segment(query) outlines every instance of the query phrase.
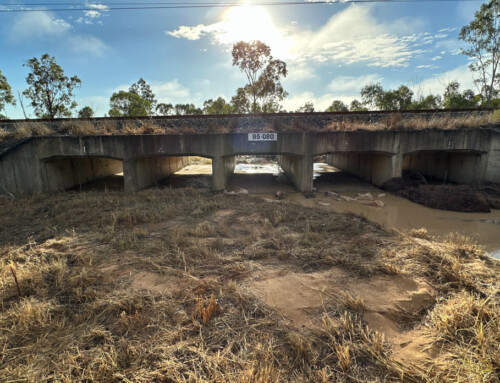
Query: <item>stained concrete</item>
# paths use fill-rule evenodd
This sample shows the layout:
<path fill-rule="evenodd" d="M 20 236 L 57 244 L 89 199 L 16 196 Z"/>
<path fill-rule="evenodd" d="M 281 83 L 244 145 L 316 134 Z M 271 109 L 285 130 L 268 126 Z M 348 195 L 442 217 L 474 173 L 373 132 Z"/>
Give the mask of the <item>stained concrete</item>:
<path fill-rule="evenodd" d="M 122 161 L 108 158 L 92 157 L 74 157 L 72 158 L 53 159 L 43 162 L 40 167 L 41 173 L 43 191 L 47 193 L 66 190 L 75 186 L 80 185 L 92 180 L 96 180 L 123 172 Z"/>
<path fill-rule="evenodd" d="M 149 157 L 134 159 L 128 159 L 124 161 L 124 185 L 125 191 L 133 192 L 155 184 L 160 180 L 174 173 L 188 165 L 188 161 L 187 157 L 174 156 L 170 157 Z"/>
<path fill-rule="evenodd" d="M 397 131 L 367 131 L 312 133 L 278 133 L 277 141 L 259 142 L 248 141 L 248 134 L 206 134 L 97 136 L 82 137 L 60 136 L 31 138 L 0 154 L 0 193 L 25 194 L 48 192 L 69 186 L 116 171 L 115 164 L 121 161 L 123 165 L 125 191 L 135 191 L 154 184 L 160 179 L 182 168 L 186 163 L 186 156 L 199 156 L 211 158 L 213 162 L 213 190 L 224 190 L 227 186 L 227 181 L 234 169 L 236 155 L 277 155 L 282 167 L 299 190 L 305 192 L 313 190 L 313 157 L 327 154 L 330 163 L 378 186 L 393 177 L 401 176 L 403 168 L 427 169 L 447 175 L 448 179 L 463 182 L 486 180 L 500 182 L 500 135 L 498 131 L 483 129 L 465 130 Z"/>

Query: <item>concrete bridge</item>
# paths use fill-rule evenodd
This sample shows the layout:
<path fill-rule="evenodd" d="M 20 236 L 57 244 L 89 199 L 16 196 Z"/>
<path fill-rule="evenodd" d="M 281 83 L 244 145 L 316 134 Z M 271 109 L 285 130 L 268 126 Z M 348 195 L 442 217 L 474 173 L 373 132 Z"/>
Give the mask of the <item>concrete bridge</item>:
<path fill-rule="evenodd" d="M 0 154 L 0 193 L 24 194 L 53 192 L 67 189 L 97 179 L 123 172 L 125 191 L 133 192 L 154 184 L 187 165 L 187 156 L 200 156 L 212 159 L 212 181 L 214 190 L 224 190 L 235 167 L 235 157 L 239 155 L 277 155 L 281 166 L 299 191 L 307 192 L 313 189 L 313 164 L 315 156 L 326 155 L 327 163 L 379 186 L 393 177 L 401 177 L 403 170 L 412 170 L 460 183 L 483 181 L 500 182 L 500 132 L 492 129 L 463 130 L 401 131 L 375 131 L 276 133 L 276 141 L 252 141 L 247 133 L 150 135 L 62 136 L 33 137 L 26 140 Z"/>

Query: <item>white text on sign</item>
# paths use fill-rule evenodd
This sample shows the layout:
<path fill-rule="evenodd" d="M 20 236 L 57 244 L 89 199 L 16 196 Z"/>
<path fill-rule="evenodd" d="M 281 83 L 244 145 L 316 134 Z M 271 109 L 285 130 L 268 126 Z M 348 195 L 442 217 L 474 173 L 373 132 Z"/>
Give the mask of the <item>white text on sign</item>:
<path fill-rule="evenodd" d="M 248 141 L 277 141 L 277 133 L 249 133 L 248 136 Z"/>

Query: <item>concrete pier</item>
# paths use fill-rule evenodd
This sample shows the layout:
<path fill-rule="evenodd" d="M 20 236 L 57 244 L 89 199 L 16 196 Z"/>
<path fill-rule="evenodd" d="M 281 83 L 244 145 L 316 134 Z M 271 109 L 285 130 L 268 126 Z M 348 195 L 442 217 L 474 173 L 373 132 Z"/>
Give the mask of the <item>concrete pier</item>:
<path fill-rule="evenodd" d="M 480 181 L 500 182 L 500 131 L 484 129 L 465 130 L 397 131 L 368 131 L 309 133 L 277 133 L 277 139 L 272 141 L 251 141 L 247 134 L 208 134 L 93 136 L 84 137 L 62 136 L 35 137 L 26 140 L 0 154 L 0 193 L 22 194 L 47 193 L 66 189 L 96 179 L 123 172 L 125 190 L 132 192 L 149 186 L 186 166 L 188 156 L 200 156 L 212 159 L 213 175 L 213 190 L 224 190 L 235 167 L 235 157 L 239 155 L 277 155 L 281 166 L 298 190 L 309 193 L 313 187 L 313 158 L 326 154 L 327 162 L 338 168 L 379 186 L 393 177 L 401 177 L 403 170 L 412 170 L 461 183 Z"/>

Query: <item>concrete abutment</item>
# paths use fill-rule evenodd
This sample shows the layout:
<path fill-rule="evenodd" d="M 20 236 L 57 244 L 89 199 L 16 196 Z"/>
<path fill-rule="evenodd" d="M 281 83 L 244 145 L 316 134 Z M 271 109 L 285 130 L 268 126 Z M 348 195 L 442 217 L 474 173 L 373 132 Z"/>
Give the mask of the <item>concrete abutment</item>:
<path fill-rule="evenodd" d="M 229 178 L 234 172 L 235 167 L 236 163 L 236 156 L 230 156 L 226 157 L 218 156 L 212 159 L 212 187 L 214 191 L 222 191 L 227 189 L 228 182 Z"/>
<path fill-rule="evenodd" d="M 314 160 L 311 155 L 306 155 L 302 156 L 296 155 L 279 155 L 278 159 L 278 163 L 284 171 L 286 175 L 300 192 L 311 192 L 313 189 L 313 164 Z"/>
<path fill-rule="evenodd" d="M 128 159 L 123 161 L 124 185 L 125 192 L 134 192 L 156 184 L 158 181 L 171 175 L 188 165 L 188 157 L 182 156 L 162 156 L 160 157 L 148 157 L 136 159 Z"/>
<path fill-rule="evenodd" d="M 402 176 L 402 156 L 398 154 L 360 153 L 331 153 L 326 155 L 326 162 L 331 165 L 339 169 L 379 186 L 393 178 Z"/>

